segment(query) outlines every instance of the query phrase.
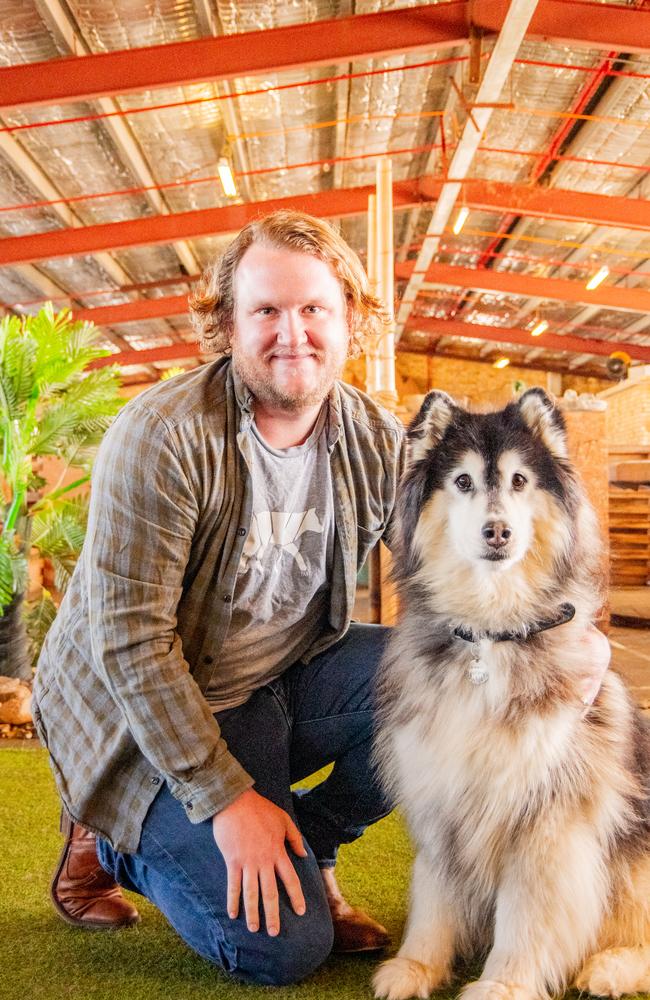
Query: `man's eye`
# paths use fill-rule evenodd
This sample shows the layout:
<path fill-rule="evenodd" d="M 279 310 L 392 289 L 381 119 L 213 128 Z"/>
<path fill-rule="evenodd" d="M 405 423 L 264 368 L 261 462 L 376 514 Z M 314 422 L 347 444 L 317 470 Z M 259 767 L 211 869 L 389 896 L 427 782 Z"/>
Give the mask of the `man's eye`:
<path fill-rule="evenodd" d="M 266 307 L 262 307 L 258 309 L 258 313 L 263 316 L 267 316 L 272 314 L 274 311 L 273 307 L 268 306 Z"/>
<path fill-rule="evenodd" d="M 455 484 L 461 492 L 468 492 L 472 490 L 473 486 L 473 482 L 471 478 L 468 474 L 460 474 L 455 481 Z"/>
<path fill-rule="evenodd" d="M 514 490 L 519 491 L 523 490 L 523 489 L 527 483 L 527 478 L 520 473 L 515 473 L 512 478 L 512 486 Z"/>
<path fill-rule="evenodd" d="M 311 305 L 307 306 L 305 311 L 311 314 L 316 314 L 320 311 L 320 307 L 316 305 Z"/>

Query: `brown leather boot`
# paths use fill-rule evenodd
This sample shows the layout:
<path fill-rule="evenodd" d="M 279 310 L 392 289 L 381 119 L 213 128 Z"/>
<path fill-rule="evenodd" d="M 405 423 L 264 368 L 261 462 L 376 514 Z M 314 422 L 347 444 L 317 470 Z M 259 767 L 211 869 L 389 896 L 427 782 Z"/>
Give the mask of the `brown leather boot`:
<path fill-rule="evenodd" d="M 385 928 L 361 909 L 350 905 L 343 896 L 338 885 L 333 868 L 322 868 L 321 874 L 333 923 L 334 937 L 333 952 L 341 954 L 383 950 L 390 945 L 390 938 Z"/>
<path fill-rule="evenodd" d="M 65 837 L 63 850 L 51 884 L 50 895 L 55 908 L 60 917 L 71 925 L 91 929 L 112 929 L 134 925 L 140 918 L 137 909 L 124 897 L 120 888 L 101 867 L 97 858 L 95 835 L 71 820 L 64 810 L 61 820 L 61 831 Z"/>

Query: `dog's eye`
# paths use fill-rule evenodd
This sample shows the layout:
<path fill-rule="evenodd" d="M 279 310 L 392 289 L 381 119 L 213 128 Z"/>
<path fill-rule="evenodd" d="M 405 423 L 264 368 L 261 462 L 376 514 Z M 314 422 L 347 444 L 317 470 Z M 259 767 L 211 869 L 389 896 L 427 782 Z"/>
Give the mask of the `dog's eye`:
<path fill-rule="evenodd" d="M 471 491 L 473 487 L 473 483 L 471 477 L 467 474 L 460 474 L 455 481 L 455 484 L 461 492 L 467 492 Z"/>
<path fill-rule="evenodd" d="M 527 478 L 520 473 L 515 473 L 512 478 L 512 486 L 515 491 L 520 491 L 524 488 L 527 483 Z"/>

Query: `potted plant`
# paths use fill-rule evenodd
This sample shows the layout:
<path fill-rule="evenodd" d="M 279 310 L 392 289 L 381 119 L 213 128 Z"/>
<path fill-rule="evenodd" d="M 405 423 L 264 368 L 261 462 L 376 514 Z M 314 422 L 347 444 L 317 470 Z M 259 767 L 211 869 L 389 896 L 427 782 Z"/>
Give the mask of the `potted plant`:
<path fill-rule="evenodd" d="M 111 353 L 98 345 L 98 333 L 92 324 L 73 321 L 69 309 L 55 314 L 50 302 L 36 316 L 6 316 L 0 323 L 0 435 L 1 453 L 0 540 L 0 676 L 30 679 L 33 659 L 57 609 L 50 593 L 46 589 L 24 614 L 28 556 L 32 547 L 48 559 L 53 571 L 53 583 L 58 592 L 63 593 L 84 539 L 87 498 L 74 492 L 89 481 L 93 457 L 104 433 L 123 402 L 118 393 L 120 382 L 115 366 L 86 370 L 91 361 Z M 38 462 L 44 456 L 57 456 L 62 470 L 56 483 L 47 483 L 39 473 Z M 71 483 L 65 480 L 70 468 L 80 471 Z"/>

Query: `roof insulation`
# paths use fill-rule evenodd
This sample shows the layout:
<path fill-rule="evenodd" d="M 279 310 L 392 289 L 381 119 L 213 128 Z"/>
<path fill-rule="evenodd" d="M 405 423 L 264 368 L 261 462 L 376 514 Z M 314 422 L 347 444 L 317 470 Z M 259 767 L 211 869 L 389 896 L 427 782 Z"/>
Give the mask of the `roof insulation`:
<path fill-rule="evenodd" d="M 254 203 L 260 213 L 266 201 L 373 186 L 378 157 L 391 156 L 395 182 L 431 177 L 442 179 L 473 107 L 478 84 L 471 72 L 488 64 L 496 35 L 488 33 L 481 40 L 399 53 L 399 38 L 376 56 L 275 68 L 272 35 L 268 34 L 268 64 L 236 77 L 144 88 L 131 93 L 12 107 L 5 99 L 0 126 L 0 233 L 7 241 L 37 233 L 52 233 L 52 253 L 63 230 L 223 208 L 231 205 L 216 176 L 221 157 L 231 161 L 238 188 L 237 204 Z M 599 224 L 597 220 L 535 216 L 472 205 L 459 234 L 444 230 L 433 262 L 512 276 L 519 281 L 518 292 L 425 283 L 408 322 L 403 341 L 440 353 L 459 351 L 482 359 L 505 348 L 530 362 L 604 372 L 604 357 L 550 349 L 531 341 L 530 349 L 472 339 L 472 327 L 530 329 L 543 318 L 552 333 L 641 345 L 650 343 L 650 320 L 643 311 L 584 297 L 584 304 L 530 294 L 528 278 L 560 279 L 581 286 L 603 265 L 609 269 L 605 285 L 648 291 L 649 231 Z M 635 2 L 595 0 L 599 7 L 624 7 L 643 20 L 648 42 L 627 53 L 605 38 L 598 46 L 525 37 L 466 175 L 514 187 L 575 192 L 647 203 L 650 190 L 650 32 L 647 9 Z M 262 32 L 424 5 L 373 0 L 215 0 L 5 0 L 0 28 L 0 68 L 46 62 L 52 74 L 60 60 L 253 32 Z M 0 261 L 0 302 L 6 311 L 33 312 L 48 298 L 83 309 L 185 295 L 190 281 L 230 242 L 226 231 L 153 243 L 146 240 L 72 256 L 27 258 L 16 264 Z M 175 306 L 168 316 L 113 324 L 104 330 L 115 349 L 145 349 L 189 341 L 188 321 Z M 431 221 L 433 204 L 416 203 L 395 213 L 396 260 L 415 261 Z M 333 219 L 363 260 L 366 252 L 367 218 L 361 212 Z M 465 322 L 468 336 L 417 335 L 417 316 Z M 597 18 L 593 2 L 586 1 L 584 17 Z"/>

